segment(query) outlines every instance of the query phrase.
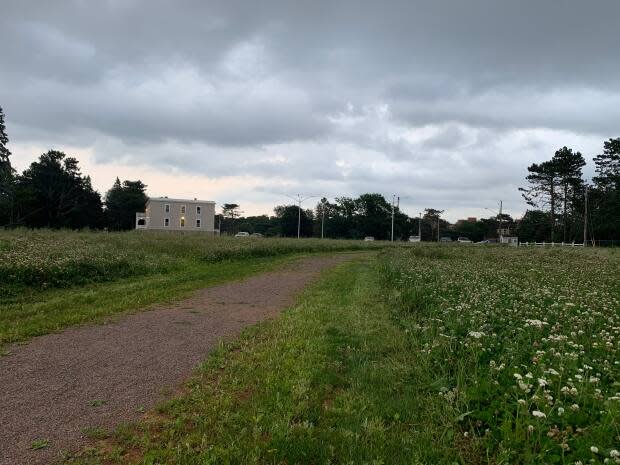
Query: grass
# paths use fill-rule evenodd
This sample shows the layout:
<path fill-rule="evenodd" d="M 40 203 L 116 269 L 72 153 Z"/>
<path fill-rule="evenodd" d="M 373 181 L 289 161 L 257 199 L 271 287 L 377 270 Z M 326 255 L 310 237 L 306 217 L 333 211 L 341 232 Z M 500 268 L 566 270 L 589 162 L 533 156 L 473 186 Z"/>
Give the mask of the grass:
<path fill-rule="evenodd" d="M 15 230 L 11 231 L 0 231 L 0 348 L 7 343 L 26 341 L 30 338 L 79 324 L 102 321 L 117 314 L 143 309 L 155 303 L 167 302 L 187 295 L 197 288 L 237 279 L 268 270 L 305 254 L 374 249 L 387 246 L 356 241 L 276 239 L 250 239 L 216 238 L 199 234 L 178 234 L 142 232 L 114 233 Z"/>
<path fill-rule="evenodd" d="M 613 251 L 544 250 L 442 246 L 384 252 L 378 261 L 368 259 L 339 266 L 306 292 L 297 305 L 277 318 L 247 330 L 240 339 L 215 351 L 187 384 L 183 394 L 149 413 L 137 424 L 123 426 L 109 439 L 69 461 L 74 464 L 114 463 L 221 464 L 498 464 L 519 463 L 538 464 L 617 463 L 620 438 L 620 283 L 620 255 Z"/>

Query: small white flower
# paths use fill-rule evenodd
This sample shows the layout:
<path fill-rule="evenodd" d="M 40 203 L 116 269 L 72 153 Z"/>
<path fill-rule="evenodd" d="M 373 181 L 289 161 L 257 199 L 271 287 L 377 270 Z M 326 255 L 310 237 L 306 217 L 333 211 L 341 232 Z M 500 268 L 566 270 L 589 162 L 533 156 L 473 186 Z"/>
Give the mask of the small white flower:
<path fill-rule="evenodd" d="M 618 450 L 612 449 L 609 454 L 611 458 L 620 458 L 620 452 Z"/>
<path fill-rule="evenodd" d="M 518 399 L 518 403 L 521 405 L 526 405 L 527 402 L 523 399 Z"/>
<path fill-rule="evenodd" d="M 575 411 L 579 410 L 579 405 L 577 404 L 572 404 L 570 408 L 571 408 L 571 410 Z"/>
<path fill-rule="evenodd" d="M 534 430 L 535 429 L 533 425 L 528 425 L 528 432 L 532 433 Z"/>
<path fill-rule="evenodd" d="M 522 380 L 523 376 L 518 373 L 514 373 L 513 377 L 514 376 L 517 380 Z"/>
<path fill-rule="evenodd" d="M 598 454 L 599 450 L 596 446 L 591 446 L 590 449 L 592 453 L 597 454 Z"/>
<path fill-rule="evenodd" d="M 483 332 L 475 331 L 471 331 L 467 334 L 471 337 L 478 339 L 485 335 L 485 333 Z"/>
<path fill-rule="evenodd" d="M 538 418 L 546 418 L 546 414 L 540 411 L 536 410 L 532 412 L 532 415 Z"/>
<path fill-rule="evenodd" d="M 565 410 L 564 409 L 563 407 L 559 407 L 558 410 L 558 415 L 561 416 L 563 415 Z"/>

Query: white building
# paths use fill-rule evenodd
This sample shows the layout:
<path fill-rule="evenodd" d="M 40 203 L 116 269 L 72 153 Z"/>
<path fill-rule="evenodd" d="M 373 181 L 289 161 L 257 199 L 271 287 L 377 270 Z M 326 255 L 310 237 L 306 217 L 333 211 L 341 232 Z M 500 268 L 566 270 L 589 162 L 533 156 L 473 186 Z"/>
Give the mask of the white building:
<path fill-rule="evenodd" d="M 149 198 L 146 205 L 145 212 L 140 212 L 136 213 L 136 229 L 159 230 L 186 231 L 192 231 L 207 232 L 213 234 L 219 232 L 214 228 L 215 216 L 215 202 L 211 201 L 179 199 L 173 199 L 165 197 Z"/>

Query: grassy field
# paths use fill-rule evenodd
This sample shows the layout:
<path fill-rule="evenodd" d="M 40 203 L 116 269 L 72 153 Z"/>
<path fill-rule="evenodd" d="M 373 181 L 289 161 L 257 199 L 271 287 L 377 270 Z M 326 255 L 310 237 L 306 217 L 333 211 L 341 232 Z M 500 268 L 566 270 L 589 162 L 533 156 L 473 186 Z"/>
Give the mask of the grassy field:
<path fill-rule="evenodd" d="M 292 258 L 311 253 L 325 253 L 355 250 L 369 250 L 384 247 L 388 244 L 314 239 L 260 239 L 216 238 L 200 234 L 177 234 L 145 232 L 112 233 L 16 230 L 12 231 L 0 231 L 0 347 L 6 343 L 22 341 L 76 324 L 100 320 L 114 314 L 141 309 L 150 304 L 175 299 L 201 287 L 246 276 L 272 268 Z"/>
<path fill-rule="evenodd" d="M 277 319 L 250 329 L 237 341 L 221 348 L 205 362 L 180 396 L 145 416 L 138 424 L 125 426 L 69 463 L 264 464 L 595 464 L 620 463 L 620 253 L 608 250 L 526 249 L 467 246 L 420 247 L 382 252 L 381 257 L 342 265 L 306 292 L 297 305 Z"/>

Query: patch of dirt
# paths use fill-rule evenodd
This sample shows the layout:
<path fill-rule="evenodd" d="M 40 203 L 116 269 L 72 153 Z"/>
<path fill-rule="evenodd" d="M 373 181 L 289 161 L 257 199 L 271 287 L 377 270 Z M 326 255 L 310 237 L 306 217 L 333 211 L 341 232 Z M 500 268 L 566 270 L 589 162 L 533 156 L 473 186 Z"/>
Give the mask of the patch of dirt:
<path fill-rule="evenodd" d="M 119 424 L 134 421 L 177 389 L 193 370 L 223 338 L 233 338 L 245 327 L 274 316 L 293 304 L 298 293 L 323 270 L 351 258 L 351 254 L 329 256 L 313 257 L 299 260 L 279 270 L 198 291 L 190 298 L 165 307 L 155 307 L 151 310 L 122 317 L 115 323 L 70 328 L 60 333 L 35 338 L 27 345 L 12 345 L 9 355 L 0 358 L 0 465 L 24 465 L 49 463 L 61 459 L 61 451 L 76 451 L 90 441 L 82 432 L 85 428 L 102 428 L 110 431 Z M 50 443 L 45 449 L 33 450 L 32 445 L 35 440 L 46 440 Z"/>

